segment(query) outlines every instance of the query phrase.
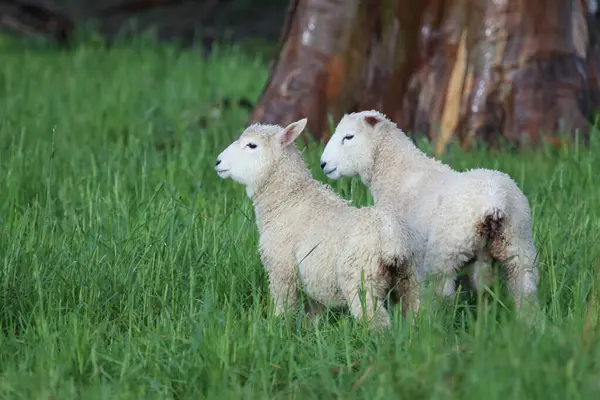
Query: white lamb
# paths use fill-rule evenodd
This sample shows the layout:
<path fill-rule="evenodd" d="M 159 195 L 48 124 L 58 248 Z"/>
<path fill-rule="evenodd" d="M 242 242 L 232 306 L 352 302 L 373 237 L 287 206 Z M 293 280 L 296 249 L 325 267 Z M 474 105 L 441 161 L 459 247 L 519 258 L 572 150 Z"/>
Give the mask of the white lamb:
<path fill-rule="evenodd" d="M 459 173 L 437 160 L 426 156 L 395 124 L 378 111 L 364 111 L 343 116 L 321 156 L 321 167 L 329 178 L 336 179 L 358 175 L 371 192 L 376 205 L 395 207 L 396 213 L 402 216 L 412 229 L 420 232 L 425 238 L 424 266 L 426 273 L 435 279 L 437 293 L 447 298 L 456 292 L 457 271 L 469 273 L 469 289 L 478 291 L 491 283 L 493 268 L 485 268 L 493 261 L 498 261 L 517 310 L 522 315 L 529 314 L 537 305 L 538 270 L 536 260 L 536 249 L 532 239 L 532 224 L 528 200 L 516 184 L 506 173 L 481 168 Z"/>
<path fill-rule="evenodd" d="M 306 126 L 307 120 L 303 119 L 283 128 L 276 125 L 255 124 L 250 126 L 218 156 L 215 169 L 222 179 L 230 178 L 246 186 L 246 192 L 253 202 L 259 234 L 259 253 L 269 276 L 270 290 L 277 315 L 297 306 L 301 289 L 318 304 L 320 309 L 348 304 L 351 312 L 356 318 L 361 319 L 364 311 L 368 320 L 373 320 L 375 328 L 389 325 L 389 313 L 382 304 L 387 297 L 396 301 L 402 298 L 402 313 L 405 318 L 409 310 L 418 312 L 419 296 L 415 273 L 415 260 L 410 251 L 409 236 L 405 225 L 378 207 L 355 208 L 351 206 L 328 187 L 313 178 L 294 142 Z M 361 288 L 365 291 L 366 296 L 358 296 Z"/>

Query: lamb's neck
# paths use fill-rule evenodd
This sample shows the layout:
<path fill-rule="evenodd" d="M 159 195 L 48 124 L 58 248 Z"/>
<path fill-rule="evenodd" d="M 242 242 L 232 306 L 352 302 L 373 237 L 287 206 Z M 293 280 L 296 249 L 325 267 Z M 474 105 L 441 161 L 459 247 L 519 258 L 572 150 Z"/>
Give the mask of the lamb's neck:
<path fill-rule="evenodd" d="M 269 175 L 266 181 L 255 190 L 252 196 L 257 222 L 261 226 L 271 213 L 279 214 L 286 208 L 293 207 L 291 203 L 297 198 L 303 198 L 297 194 L 305 192 L 310 184 L 310 173 L 304 165 L 294 165 L 293 159 L 279 163 Z"/>
<path fill-rule="evenodd" d="M 369 189 L 376 203 L 381 199 L 394 199 L 394 201 L 411 202 L 418 197 L 424 178 L 434 173 L 444 171 L 450 168 L 434 159 L 429 157 L 414 145 L 411 140 L 396 133 L 384 139 L 378 147 L 373 158 L 374 163 L 369 176 L 361 176 L 362 180 Z"/>

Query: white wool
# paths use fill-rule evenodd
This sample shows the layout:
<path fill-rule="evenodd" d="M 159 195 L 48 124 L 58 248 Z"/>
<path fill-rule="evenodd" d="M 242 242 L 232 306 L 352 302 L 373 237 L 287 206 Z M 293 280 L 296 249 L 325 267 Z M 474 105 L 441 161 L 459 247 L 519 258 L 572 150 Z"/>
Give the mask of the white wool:
<path fill-rule="evenodd" d="M 482 283 L 490 283 L 490 269 L 484 267 L 491 259 L 502 263 L 502 271 L 518 310 L 527 298 L 529 306 L 536 306 L 539 275 L 536 260 L 536 250 L 532 237 L 532 222 L 528 200 L 512 179 L 504 172 L 482 169 L 459 172 L 420 151 L 408 137 L 391 121 L 378 111 L 364 111 L 343 116 L 321 156 L 321 166 L 329 178 L 336 179 L 358 175 L 369 189 L 377 206 L 391 206 L 397 215 L 403 217 L 414 231 L 418 231 L 425 238 L 423 270 L 419 274 L 420 279 L 430 275 L 436 277 L 438 293 L 448 297 L 456 292 L 455 279 L 458 271 L 465 267 L 472 271 L 470 283 L 479 291 L 483 288 Z M 491 228 L 496 235 L 492 237 L 487 228 Z"/>
<path fill-rule="evenodd" d="M 389 325 L 389 315 L 382 303 L 391 291 L 396 295 L 403 296 L 403 316 L 410 310 L 418 311 L 418 288 L 415 273 L 417 260 L 410 244 L 412 239 L 404 223 L 382 207 L 355 208 L 351 206 L 328 186 L 316 181 L 312 176 L 294 142 L 306 126 L 306 118 L 284 128 L 274 125 L 255 124 L 247 128 L 242 135 L 218 156 L 216 170 L 222 178 L 230 178 L 244 185 L 253 202 L 259 234 L 259 249 L 262 261 L 268 273 L 271 295 L 275 302 L 275 311 L 277 315 L 297 305 L 301 290 L 322 306 L 334 307 L 347 304 L 355 318 L 363 318 L 363 310 L 359 290 L 366 290 L 365 302 L 367 319 L 374 317 L 376 326 Z"/>

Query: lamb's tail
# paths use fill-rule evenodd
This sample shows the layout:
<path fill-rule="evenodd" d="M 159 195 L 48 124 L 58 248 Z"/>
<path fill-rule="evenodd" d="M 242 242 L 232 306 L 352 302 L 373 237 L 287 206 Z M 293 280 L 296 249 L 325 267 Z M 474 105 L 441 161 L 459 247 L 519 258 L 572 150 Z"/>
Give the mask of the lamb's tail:
<path fill-rule="evenodd" d="M 479 184 L 483 186 L 473 205 L 479 209 L 476 228 L 481 240 L 490 242 L 495 240 L 501 234 L 507 219 L 507 215 L 506 211 L 509 204 L 507 191 L 503 183 L 486 175 L 484 178 L 481 178 Z"/>
<path fill-rule="evenodd" d="M 481 239 L 489 245 L 497 241 L 502 234 L 506 220 L 506 213 L 498 207 L 493 207 L 485 211 L 482 219 L 477 226 L 477 231 Z"/>
<path fill-rule="evenodd" d="M 497 259 L 503 252 L 504 245 L 502 238 L 503 233 L 506 223 L 506 213 L 498 207 L 493 207 L 484 213 L 477 227 L 478 240 L 475 259 L 473 260 L 471 281 L 479 292 L 482 288 L 482 285 L 491 286 L 493 281 L 494 275 L 493 260 Z"/>

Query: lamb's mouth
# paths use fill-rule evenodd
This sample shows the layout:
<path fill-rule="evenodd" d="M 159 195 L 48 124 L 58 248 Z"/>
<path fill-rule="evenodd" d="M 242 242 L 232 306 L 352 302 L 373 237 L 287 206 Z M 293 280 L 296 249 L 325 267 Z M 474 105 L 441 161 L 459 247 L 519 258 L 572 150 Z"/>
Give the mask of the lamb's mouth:
<path fill-rule="evenodd" d="M 216 169 L 217 174 L 221 177 L 222 177 L 226 174 L 225 173 L 229 171 L 229 169 Z"/>
<path fill-rule="evenodd" d="M 337 167 L 334 168 L 328 171 L 324 171 L 325 175 L 327 175 L 327 176 L 336 171 L 337 169 Z"/>

